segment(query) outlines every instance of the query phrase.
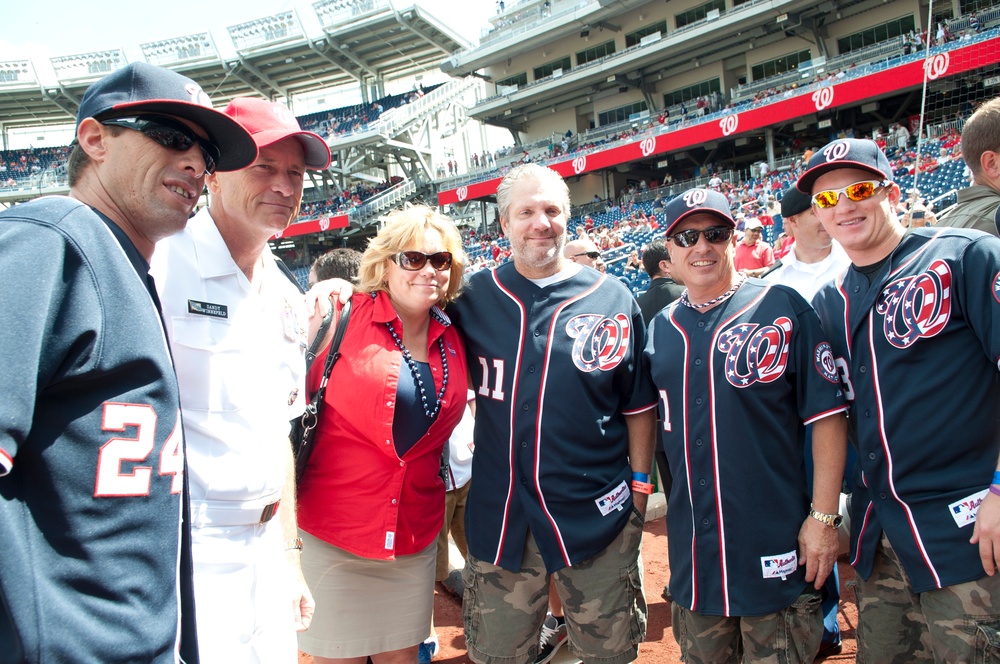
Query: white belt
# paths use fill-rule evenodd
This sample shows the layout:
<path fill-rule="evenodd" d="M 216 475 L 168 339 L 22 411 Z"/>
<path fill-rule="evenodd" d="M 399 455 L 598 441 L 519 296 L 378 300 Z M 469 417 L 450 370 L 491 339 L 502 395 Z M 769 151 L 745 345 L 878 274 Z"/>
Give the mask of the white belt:
<path fill-rule="evenodd" d="M 215 526 L 234 526 L 264 524 L 271 520 L 277 513 L 279 504 L 280 493 L 276 493 L 269 496 L 248 501 L 215 501 L 191 500 L 192 523 L 194 527 Z"/>

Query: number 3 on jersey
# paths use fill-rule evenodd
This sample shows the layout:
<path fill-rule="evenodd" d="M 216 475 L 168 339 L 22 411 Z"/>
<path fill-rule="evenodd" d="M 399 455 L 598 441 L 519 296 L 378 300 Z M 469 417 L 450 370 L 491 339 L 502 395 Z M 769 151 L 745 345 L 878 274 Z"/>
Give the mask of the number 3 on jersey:
<path fill-rule="evenodd" d="M 145 496 L 149 494 L 152 471 L 152 467 L 135 465 L 130 472 L 125 472 L 122 467 L 123 462 L 144 462 L 153 451 L 155 444 L 157 417 L 151 406 L 134 404 L 104 403 L 101 431 L 110 432 L 123 432 L 128 427 L 135 427 L 136 434 L 134 438 L 113 437 L 102 446 L 98 455 L 95 497 Z M 172 475 L 171 493 L 177 494 L 181 491 L 183 480 L 183 457 L 181 451 L 181 420 L 178 412 L 174 429 L 168 437 L 159 456 L 159 475 Z"/>

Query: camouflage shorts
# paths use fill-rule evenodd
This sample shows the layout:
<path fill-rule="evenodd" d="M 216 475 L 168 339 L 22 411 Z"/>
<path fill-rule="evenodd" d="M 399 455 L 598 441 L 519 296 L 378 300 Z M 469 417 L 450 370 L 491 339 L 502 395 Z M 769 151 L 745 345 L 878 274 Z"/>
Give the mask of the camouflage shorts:
<path fill-rule="evenodd" d="M 556 572 L 552 576 L 563 605 L 571 651 L 588 664 L 624 664 L 637 658 L 639 643 L 645 638 L 646 606 L 642 586 L 642 564 L 639 552 L 643 526 L 642 518 L 635 509 L 622 532 L 602 551 L 590 559 Z M 469 555 L 463 573 L 464 584 L 463 619 L 469 659 L 480 664 L 524 664 L 533 662 L 538 652 L 541 627 L 547 610 L 549 578 L 534 539 L 529 534 L 524 550 L 521 571 L 514 573 Z"/>
<path fill-rule="evenodd" d="M 819 649 L 823 632 L 822 597 L 820 592 L 809 585 L 790 606 L 780 611 L 762 616 L 744 617 L 726 617 L 701 615 L 675 603 L 671 607 L 673 632 L 686 664 L 735 664 L 739 662 L 795 664 L 812 664 Z"/>
<path fill-rule="evenodd" d="M 1000 575 L 915 594 L 898 558 L 884 534 L 875 555 L 873 572 L 867 581 L 858 577 L 854 585 L 859 614 L 857 632 L 857 662 L 864 664 L 925 661 L 1000 663 Z"/>

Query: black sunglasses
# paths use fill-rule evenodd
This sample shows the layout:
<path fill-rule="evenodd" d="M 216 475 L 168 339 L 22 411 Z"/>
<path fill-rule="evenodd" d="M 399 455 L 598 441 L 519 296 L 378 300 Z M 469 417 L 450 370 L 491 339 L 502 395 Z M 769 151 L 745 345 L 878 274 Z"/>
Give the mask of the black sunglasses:
<path fill-rule="evenodd" d="M 442 271 L 450 268 L 452 264 L 452 256 L 451 252 L 444 251 L 431 254 L 427 254 L 417 251 L 405 251 L 394 256 L 396 262 L 403 270 L 416 271 L 423 269 L 428 261 L 430 261 L 432 268 L 437 271 Z"/>
<path fill-rule="evenodd" d="M 601 258 L 601 253 L 598 251 L 587 251 L 589 252 L 584 252 L 572 255 L 575 257 L 586 256 L 595 260 Z"/>
<path fill-rule="evenodd" d="M 199 145 L 205 165 L 205 172 L 211 174 L 215 172 L 217 163 L 220 157 L 219 147 L 210 141 L 197 136 L 191 129 L 182 123 L 167 117 L 155 115 L 144 115 L 135 117 L 125 117 L 100 120 L 101 125 L 118 126 L 140 132 L 163 147 L 180 152 L 186 152 L 195 144 Z"/>
<path fill-rule="evenodd" d="M 701 230 L 691 229 L 677 233 L 667 239 L 672 241 L 678 246 L 684 248 L 689 248 L 694 246 L 698 243 L 699 236 L 703 234 L 708 242 L 712 244 L 719 244 L 724 243 L 730 240 L 733 234 L 734 229 L 727 227 L 711 227 Z"/>

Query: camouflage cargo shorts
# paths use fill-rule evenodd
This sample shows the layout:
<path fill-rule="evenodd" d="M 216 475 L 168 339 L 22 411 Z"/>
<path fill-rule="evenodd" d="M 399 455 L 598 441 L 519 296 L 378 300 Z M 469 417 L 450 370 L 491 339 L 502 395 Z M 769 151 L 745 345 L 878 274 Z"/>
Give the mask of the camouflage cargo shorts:
<path fill-rule="evenodd" d="M 788 608 L 764 616 L 742 617 L 728 617 L 701 615 L 675 603 L 671 605 L 673 632 L 686 664 L 723 664 L 745 662 L 783 664 L 812 664 L 819 649 L 823 631 L 822 596 L 820 591 L 809 585 Z"/>
<path fill-rule="evenodd" d="M 639 549 L 643 528 L 643 520 L 635 508 L 623 531 L 605 549 L 590 559 L 556 572 L 552 576 L 563 605 L 571 651 L 588 664 L 626 664 L 637 657 L 639 643 L 645 638 L 647 609 L 642 589 L 642 564 Z M 534 539 L 529 534 L 524 550 L 521 571 L 516 574 L 469 555 L 463 574 L 464 586 L 463 617 L 469 658 L 478 664 L 527 664 L 533 662 L 538 652 L 541 626 L 547 611 L 549 578 Z"/>
<path fill-rule="evenodd" d="M 873 572 L 868 580 L 857 578 L 854 585 L 859 614 L 857 632 L 857 660 L 858 664 L 929 662 L 969 662 L 1000 663 L 1000 575 L 985 576 L 977 580 L 916 594 L 911 591 L 911 584 L 896 554 L 884 534 L 875 555 Z"/>

